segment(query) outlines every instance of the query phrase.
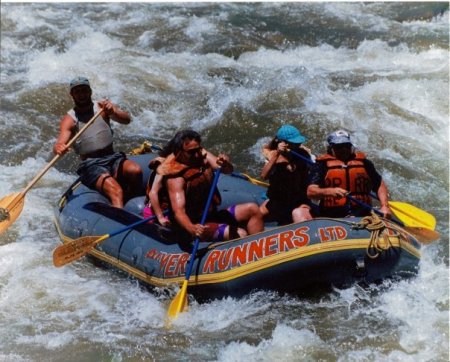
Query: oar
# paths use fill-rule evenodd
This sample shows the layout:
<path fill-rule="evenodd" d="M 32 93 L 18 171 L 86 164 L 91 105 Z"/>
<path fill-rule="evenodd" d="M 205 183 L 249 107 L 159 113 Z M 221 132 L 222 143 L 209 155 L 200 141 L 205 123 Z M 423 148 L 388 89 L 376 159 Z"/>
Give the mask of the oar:
<path fill-rule="evenodd" d="M 53 253 L 53 263 L 57 268 L 79 259 L 93 249 L 99 243 L 109 238 L 131 229 L 139 225 L 155 219 L 157 215 L 154 215 L 138 221 L 134 223 L 109 234 L 105 234 L 101 236 L 84 236 L 56 247 Z M 167 209 L 164 214 L 168 213 Z"/>
<path fill-rule="evenodd" d="M 414 206 L 404 202 L 394 201 L 388 201 L 389 206 L 391 207 L 395 216 L 405 225 L 409 227 L 427 228 L 427 229 L 435 230 L 436 221 L 435 217 L 426 211 Z M 290 152 L 310 164 L 315 164 L 312 160 L 296 152 L 291 150 Z M 378 199 L 378 196 L 374 192 L 370 192 L 372 197 Z"/>
<path fill-rule="evenodd" d="M 169 318 L 173 319 L 177 317 L 179 313 L 187 309 L 188 305 L 187 294 L 187 288 L 190 276 L 193 266 L 199 243 L 199 237 L 197 237 L 194 242 L 194 246 L 191 254 L 189 263 L 188 268 L 185 275 L 185 279 L 183 283 L 182 287 L 170 304 L 168 311 Z M 215 171 L 215 175 L 209 194 L 202 217 L 201 222 L 202 226 L 205 223 L 211 203 L 219 177 L 221 169 L 219 168 Z"/>
<path fill-rule="evenodd" d="M 427 212 L 413 205 L 404 202 L 396 201 L 388 201 L 388 203 L 391 208 L 396 216 L 400 219 L 407 225 L 413 227 L 424 227 L 435 231 L 436 221 L 434 216 Z M 371 193 L 372 196 L 377 198 L 377 196 Z"/>
<path fill-rule="evenodd" d="M 436 231 L 421 227 L 411 227 L 407 226 L 401 221 L 395 218 L 391 220 L 403 227 L 406 231 L 413 235 L 417 240 L 424 244 L 428 244 L 440 238 L 440 234 Z M 363 207 L 369 209 L 373 211 L 380 216 L 383 216 L 383 213 L 368 204 L 363 202 L 354 197 L 347 193 L 346 197 Z"/>
<path fill-rule="evenodd" d="M 28 185 L 23 191 L 10 194 L 0 200 L 0 235 L 19 217 L 24 205 L 24 198 L 26 194 L 40 179 L 59 159 L 63 155 L 56 155 Z M 103 110 L 102 109 L 97 112 L 67 144 L 66 146 L 70 147 L 81 135 L 96 119 L 100 115 Z"/>

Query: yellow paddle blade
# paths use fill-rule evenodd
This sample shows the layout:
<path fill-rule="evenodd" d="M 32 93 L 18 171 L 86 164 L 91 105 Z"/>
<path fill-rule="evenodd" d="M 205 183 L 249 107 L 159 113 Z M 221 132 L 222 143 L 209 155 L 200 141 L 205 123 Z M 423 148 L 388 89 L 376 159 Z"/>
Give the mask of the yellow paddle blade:
<path fill-rule="evenodd" d="M 434 230 L 436 225 L 436 220 L 434 216 L 427 212 L 417 207 L 407 203 L 396 201 L 390 201 L 389 205 L 392 209 L 395 215 L 407 226 L 427 228 L 428 229 Z"/>
<path fill-rule="evenodd" d="M 183 311 L 187 311 L 188 307 L 187 291 L 188 281 L 189 280 L 184 280 L 182 287 L 175 297 L 172 301 L 170 305 L 168 310 L 168 314 L 169 318 L 173 319 L 177 318 L 179 313 Z"/>
<path fill-rule="evenodd" d="M 55 267 L 60 267 L 76 260 L 80 258 L 85 255 L 94 248 L 95 245 L 109 237 L 109 234 L 106 234 L 102 236 L 87 236 L 72 240 L 55 248 L 53 255 L 53 263 Z"/>
<path fill-rule="evenodd" d="M 404 227 L 404 229 L 415 237 L 420 243 L 424 244 L 428 244 L 436 240 L 440 239 L 441 236 L 439 232 L 425 228 L 417 227 Z"/>
<path fill-rule="evenodd" d="M 7 230 L 11 224 L 17 219 L 21 212 L 23 208 L 24 204 L 24 197 L 25 195 L 20 192 L 16 192 L 18 193 L 13 193 L 6 196 L 0 200 L 0 234 Z"/>

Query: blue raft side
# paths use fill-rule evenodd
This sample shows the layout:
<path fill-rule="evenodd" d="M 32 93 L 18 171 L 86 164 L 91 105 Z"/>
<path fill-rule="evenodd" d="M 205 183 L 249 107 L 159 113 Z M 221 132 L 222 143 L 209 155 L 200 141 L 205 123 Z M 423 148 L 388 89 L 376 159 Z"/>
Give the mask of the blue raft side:
<path fill-rule="evenodd" d="M 408 276 L 416 274 L 420 255 L 420 246 L 416 240 L 410 238 L 409 250 L 399 247 L 391 247 L 374 259 L 367 257 L 366 247 L 350 246 L 331 248 L 329 252 L 321 252 L 320 248 L 309 255 L 302 255 L 294 258 L 270 263 L 267 258 L 257 261 L 259 266 L 252 267 L 251 263 L 213 271 L 212 279 L 202 272 L 205 263 L 213 252 L 225 251 L 225 259 L 227 250 L 249 243 L 291 230 L 302 225 L 310 225 L 312 242 L 307 247 L 321 244 L 318 238 L 318 227 L 329 227 L 348 224 L 348 220 L 317 219 L 311 222 L 284 226 L 236 241 L 224 243 L 200 243 L 198 256 L 194 264 L 189 290 L 198 300 L 243 295 L 254 289 L 265 289 L 293 293 L 297 293 L 323 285 L 344 285 L 363 280 L 369 283 L 392 276 Z M 159 286 L 172 282 L 180 283 L 183 279 L 182 269 L 178 270 L 178 275 L 167 275 L 167 261 L 170 255 L 178 254 L 178 262 L 183 254 L 185 258 L 191 253 L 191 246 L 172 240 L 167 230 L 155 224 L 146 224 L 107 239 L 101 243 L 93 254 L 95 258 L 126 271 L 152 286 Z M 65 194 L 65 200 L 56 211 L 57 224 L 62 235 L 73 239 L 87 235 L 98 235 L 109 234 L 141 219 L 138 214 L 143 204 L 143 197 L 132 200 L 127 207 L 135 212 L 110 207 L 108 200 L 97 192 L 81 185 Z M 219 186 L 223 199 L 224 207 L 237 202 L 253 201 L 259 204 L 263 201 L 265 192 L 264 188 L 235 177 L 224 175 L 220 179 Z M 144 171 L 144 185 L 149 175 L 147 164 L 154 155 L 131 157 L 140 163 Z M 356 240 L 367 239 L 369 235 L 367 230 L 352 230 L 348 229 L 349 239 Z M 153 249 L 154 255 L 148 256 Z M 233 275 L 229 277 L 230 269 Z M 268 266 L 261 266 L 265 262 Z"/>

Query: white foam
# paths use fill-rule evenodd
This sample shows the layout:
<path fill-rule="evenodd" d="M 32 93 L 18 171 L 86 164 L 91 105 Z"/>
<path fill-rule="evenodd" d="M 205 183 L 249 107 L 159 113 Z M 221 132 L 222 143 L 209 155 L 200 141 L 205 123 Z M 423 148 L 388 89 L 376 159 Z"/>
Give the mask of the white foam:
<path fill-rule="evenodd" d="M 218 361 L 225 362 L 236 362 L 244 360 L 249 361 L 289 361 L 310 360 L 314 351 L 323 347 L 324 345 L 319 336 L 309 330 L 305 329 L 298 330 L 283 324 L 278 324 L 273 331 L 270 339 L 265 339 L 256 345 L 251 345 L 246 342 L 231 342 L 226 347 L 221 349 L 218 356 Z"/>

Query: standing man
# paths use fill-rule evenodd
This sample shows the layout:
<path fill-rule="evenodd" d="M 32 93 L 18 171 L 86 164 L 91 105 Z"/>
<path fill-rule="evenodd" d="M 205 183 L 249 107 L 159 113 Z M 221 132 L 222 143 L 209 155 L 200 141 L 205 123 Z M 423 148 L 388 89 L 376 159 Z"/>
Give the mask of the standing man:
<path fill-rule="evenodd" d="M 333 217 L 360 216 L 370 215 L 371 210 L 358 204 L 346 197 L 349 192 L 352 197 L 361 201 L 366 204 L 371 205 L 372 201 L 370 194 L 373 190 L 377 195 L 381 204 L 380 210 L 385 217 L 391 217 L 392 213 L 388 203 L 388 190 L 381 176 L 376 170 L 372 162 L 367 159 L 364 153 L 355 152 L 355 148 L 350 139 L 350 135 L 345 130 L 339 130 L 330 134 L 327 139 L 328 145 L 326 154 L 319 157 L 310 174 L 307 195 L 309 199 L 320 199 L 320 216 Z"/>
<path fill-rule="evenodd" d="M 180 240 L 193 240 L 197 237 L 204 241 L 218 241 L 232 239 L 263 231 L 264 225 L 262 215 L 256 203 L 246 203 L 233 205 L 224 210 L 216 209 L 220 203 L 220 195 L 217 188 L 204 226 L 200 222 L 213 181 L 213 170 L 221 166 L 223 173 L 231 173 L 233 168 L 226 155 L 222 154 L 216 157 L 201 146 L 201 137 L 196 131 L 186 130 L 178 133 L 173 142 L 173 157 L 169 157 L 158 167 L 157 172 L 163 176 L 163 183 L 168 193 L 174 229 L 179 236 Z"/>
<path fill-rule="evenodd" d="M 81 162 L 77 170 L 78 175 L 80 175 L 82 183 L 91 188 L 97 190 L 109 198 L 113 206 L 122 208 L 124 204 L 124 198 L 130 198 L 142 188 L 142 171 L 139 165 L 133 161 L 127 159 L 123 152 L 114 152 L 113 145 L 113 132 L 110 124 L 111 120 L 123 124 L 129 124 L 131 120 L 130 115 L 108 100 L 92 102 L 92 90 L 88 79 L 84 77 L 77 77 L 70 82 L 69 87 L 75 106 L 63 116 L 60 122 L 60 133 L 54 146 L 54 152 L 60 156 L 69 150 L 66 145 L 75 134 L 101 109 L 103 110 L 99 117 L 86 130 L 76 141 L 73 146 L 76 153 L 81 157 Z"/>

